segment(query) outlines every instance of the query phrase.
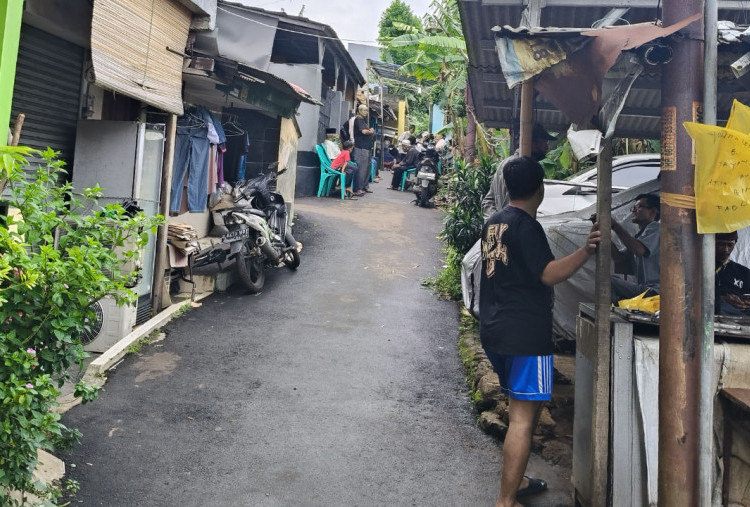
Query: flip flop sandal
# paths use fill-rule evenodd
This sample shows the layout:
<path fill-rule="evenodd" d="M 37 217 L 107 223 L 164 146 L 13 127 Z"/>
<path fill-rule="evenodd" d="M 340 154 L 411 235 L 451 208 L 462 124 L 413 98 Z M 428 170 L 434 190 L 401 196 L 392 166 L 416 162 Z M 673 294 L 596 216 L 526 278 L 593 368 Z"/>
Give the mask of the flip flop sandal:
<path fill-rule="evenodd" d="M 345 199 L 350 200 L 358 200 L 358 197 L 355 195 L 350 195 Z"/>
<path fill-rule="evenodd" d="M 528 486 L 517 491 L 516 496 L 518 498 L 525 496 L 536 494 L 546 491 L 548 487 L 546 481 L 539 479 L 523 476 L 528 478 L 529 482 Z"/>

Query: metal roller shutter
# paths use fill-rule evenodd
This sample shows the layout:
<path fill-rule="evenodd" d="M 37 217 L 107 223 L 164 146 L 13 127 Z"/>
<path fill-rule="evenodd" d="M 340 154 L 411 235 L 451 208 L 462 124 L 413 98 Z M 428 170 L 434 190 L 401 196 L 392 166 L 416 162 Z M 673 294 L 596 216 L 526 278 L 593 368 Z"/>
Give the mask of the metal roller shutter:
<path fill-rule="evenodd" d="M 84 49 L 71 43 L 28 25 L 22 25 L 11 115 L 12 123 L 20 112 L 26 114 L 18 144 L 43 150 L 49 147 L 60 152 L 60 158 L 66 162 L 69 170 L 72 166 L 75 145 L 76 127 L 79 116 L 81 86 L 84 56 Z M 34 171 L 33 164 L 28 171 Z"/>

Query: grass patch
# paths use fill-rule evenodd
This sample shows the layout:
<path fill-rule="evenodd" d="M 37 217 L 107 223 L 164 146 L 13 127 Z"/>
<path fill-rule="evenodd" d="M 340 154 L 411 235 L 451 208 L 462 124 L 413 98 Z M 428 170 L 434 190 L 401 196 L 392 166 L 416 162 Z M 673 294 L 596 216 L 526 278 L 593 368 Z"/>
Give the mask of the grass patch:
<path fill-rule="evenodd" d="M 446 247 L 446 264 L 442 271 L 434 278 L 429 278 L 423 281 L 422 285 L 431 289 L 441 298 L 456 301 L 462 301 L 461 274 L 461 264 L 462 256 L 458 255 L 451 247 Z"/>
<path fill-rule="evenodd" d="M 182 316 L 186 313 L 191 310 L 191 306 L 190 302 L 187 302 L 174 312 L 172 318 L 178 318 Z"/>
<path fill-rule="evenodd" d="M 128 354 L 136 354 L 140 353 L 143 348 L 150 345 L 159 340 L 159 336 L 162 332 L 158 329 L 155 329 L 148 335 L 141 338 L 137 341 L 129 346 L 127 350 Z"/>
<path fill-rule="evenodd" d="M 477 353 L 477 346 L 479 343 L 479 322 L 464 309 L 462 309 L 459 330 L 458 352 L 465 374 L 466 381 L 470 390 L 470 398 L 475 406 L 481 399 L 481 395 L 477 389 L 475 381 L 475 376 L 478 363 L 480 359 Z"/>

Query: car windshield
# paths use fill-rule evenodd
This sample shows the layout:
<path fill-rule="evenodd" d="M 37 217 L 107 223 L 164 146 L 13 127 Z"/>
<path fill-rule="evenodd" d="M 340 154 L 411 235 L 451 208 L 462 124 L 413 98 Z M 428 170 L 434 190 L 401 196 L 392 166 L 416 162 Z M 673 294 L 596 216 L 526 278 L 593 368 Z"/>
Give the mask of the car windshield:
<path fill-rule="evenodd" d="M 660 170 L 660 165 L 656 163 L 654 164 L 642 164 L 623 165 L 614 169 L 612 177 L 612 187 L 628 188 L 657 178 Z M 586 182 L 596 184 L 598 175 L 594 174 Z"/>

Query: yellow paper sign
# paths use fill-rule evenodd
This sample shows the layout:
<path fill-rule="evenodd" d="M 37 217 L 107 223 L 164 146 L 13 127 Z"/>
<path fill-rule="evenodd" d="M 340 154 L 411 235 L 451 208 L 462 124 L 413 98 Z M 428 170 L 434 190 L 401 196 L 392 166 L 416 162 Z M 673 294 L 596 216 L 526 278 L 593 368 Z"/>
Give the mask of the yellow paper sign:
<path fill-rule="evenodd" d="M 696 154 L 695 183 L 696 213 L 698 234 L 731 232 L 750 225 L 750 135 L 743 132 L 750 132 L 750 128 L 745 129 L 745 125 L 750 126 L 750 109 L 735 101 L 729 122 L 734 128 L 719 127 L 691 122 L 684 122 L 686 130 L 695 143 Z"/>
<path fill-rule="evenodd" d="M 726 128 L 734 130 L 746 134 L 750 134 L 750 107 L 746 106 L 735 99 L 731 110 L 729 119 L 727 123 Z"/>

